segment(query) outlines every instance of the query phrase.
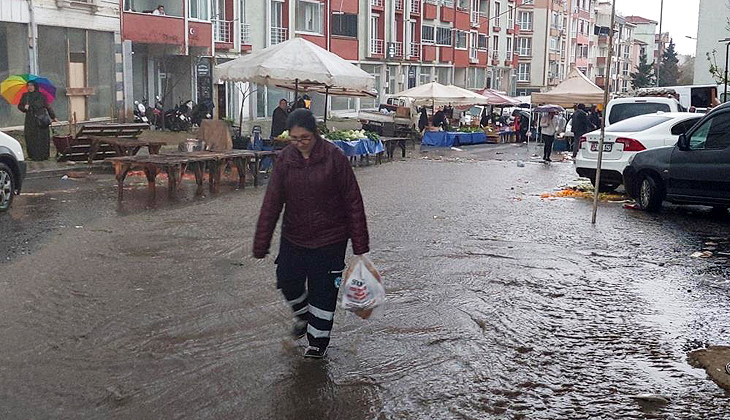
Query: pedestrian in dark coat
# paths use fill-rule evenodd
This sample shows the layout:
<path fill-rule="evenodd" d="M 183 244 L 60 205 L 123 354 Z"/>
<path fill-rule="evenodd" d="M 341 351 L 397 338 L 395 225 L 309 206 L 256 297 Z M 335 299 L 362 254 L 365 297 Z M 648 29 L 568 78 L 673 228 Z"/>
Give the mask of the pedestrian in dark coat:
<path fill-rule="evenodd" d="M 428 117 L 427 112 L 425 107 L 422 107 L 419 119 L 418 127 L 420 132 L 422 133 L 428 125 Z"/>
<path fill-rule="evenodd" d="M 601 116 L 600 111 L 598 111 L 596 106 L 592 106 L 590 111 L 589 114 L 589 121 L 593 129 L 592 131 L 600 128 L 602 123 L 601 120 Z"/>
<path fill-rule="evenodd" d="M 25 113 L 24 132 L 24 136 L 29 160 L 40 161 L 47 160 L 50 155 L 50 131 L 49 126 L 51 120 L 57 122 L 55 114 L 53 110 L 48 103 L 44 94 L 39 91 L 35 82 L 31 81 L 27 83 L 28 87 L 28 91 L 22 95 L 18 108 L 21 112 Z"/>
<path fill-rule="evenodd" d="M 580 138 L 588 132 L 591 126 L 588 115 L 585 111 L 585 104 L 578 104 L 575 109 L 572 119 L 573 144 L 572 151 L 573 158 L 576 158 L 580 145 Z"/>
<path fill-rule="evenodd" d="M 272 117 L 272 125 L 270 138 L 276 138 L 280 136 L 286 129 L 286 122 L 289 114 L 287 108 L 288 104 L 285 99 L 281 99 L 278 107 L 274 111 Z"/>
<path fill-rule="evenodd" d="M 441 128 L 446 131 L 448 125 L 446 115 L 443 109 L 444 108 L 441 108 L 434 114 L 433 119 L 433 126 L 436 127 Z"/>
<path fill-rule="evenodd" d="M 363 201 L 358 184 L 348 159 L 337 146 L 323 139 L 318 132 L 313 114 L 309 110 L 299 109 L 291 113 L 287 121 L 291 142 L 277 157 L 258 220 L 253 249 L 254 258 L 261 259 L 268 254 L 271 240 L 281 212 L 284 208 L 280 249 L 276 261 L 277 285 L 292 308 L 295 319 L 292 335 L 297 339 L 307 335 L 309 343 L 304 357 L 323 358 L 329 343 L 341 277 L 345 266 L 345 255 L 348 239 L 351 240 L 354 255 L 369 253 L 369 237 Z"/>

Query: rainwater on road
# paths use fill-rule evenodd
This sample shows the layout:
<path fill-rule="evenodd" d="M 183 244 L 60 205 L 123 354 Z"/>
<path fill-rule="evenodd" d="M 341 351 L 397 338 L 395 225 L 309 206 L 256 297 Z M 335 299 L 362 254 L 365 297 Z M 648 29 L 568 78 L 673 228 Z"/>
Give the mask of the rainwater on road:
<path fill-rule="evenodd" d="M 250 257 L 255 222 L 265 189 L 224 187 L 219 195 L 195 198 L 190 181 L 178 201 L 168 201 L 165 187 L 150 201 L 143 177 L 132 177 L 122 206 L 116 205 L 116 185 L 111 175 L 98 175 L 80 179 L 31 179 L 9 214 L 0 215 L 0 419 L 730 419 L 730 397 L 685 360 L 687 351 L 708 344 L 730 344 L 730 277 L 726 258 L 690 258 L 697 250 L 730 251 L 730 222 L 703 209 L 669 206 L 658 215 L 625 209 L 619 203 L 601 203 L 597 226 L 590 225 L 590 201 L 539 196 L 576 177 L 570 163 L 516 165 L 526 152 L 511 147 L 425 155 L 356 170 L 366 205 L 371 237 L 371 257 L 384 276 L 389 301 L 378 316 L 366 321 L 338 309 L 330 352 L 323 362 L 302 359 L 302 343 L 289 340 L 290 312 L 274 285 L 273 256 L 258 262 Z M 668 396 L 669 404 L 643 405 L 630 397 L 644 392 Z"/>

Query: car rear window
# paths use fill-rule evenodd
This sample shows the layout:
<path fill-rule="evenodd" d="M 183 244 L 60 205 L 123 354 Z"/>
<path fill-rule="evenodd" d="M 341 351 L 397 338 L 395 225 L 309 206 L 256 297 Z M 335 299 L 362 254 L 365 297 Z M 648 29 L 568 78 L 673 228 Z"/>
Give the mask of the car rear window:
<path fill-rule="evenodd" d="M 655 115 L 644 115 L 627 119 L 610 126 L 607 130 L 610 132 L 640 132 L 654 127 L 672 119 L 671 117 Z"/>
<path fill-rule="evenodd" d="M 626 103 L 616 104 L 611 108 L 609 118 L 609 123 L 614 124 L 632 117 L 648 114 L 652 114 L 659 111 L 670 112 L 671 110 L 669 105 L 665 103 L 659 103 L 646 102 L 642 103 Z"/>

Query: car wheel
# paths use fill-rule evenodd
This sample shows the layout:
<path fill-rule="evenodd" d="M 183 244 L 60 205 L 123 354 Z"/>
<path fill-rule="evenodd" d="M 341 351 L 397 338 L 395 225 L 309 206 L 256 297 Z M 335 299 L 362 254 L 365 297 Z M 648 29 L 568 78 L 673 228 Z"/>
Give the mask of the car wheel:
<path fill-rule="evenodd" d="M 638 190 L 638 203 L 641 209 L 646 211 L 653 212 L 658 211 L 661 207 L 663 199 L 663 191 L 660 185 L 652 175 L 643 175 L 639 181 Z"/>
<path fill-rule="evenodd" d="M 0 212 L 7 211 L 10 207 L 13 200 L 15 188 L 15 183 L 12 172 L 6 164 L 0 162 Z"/>

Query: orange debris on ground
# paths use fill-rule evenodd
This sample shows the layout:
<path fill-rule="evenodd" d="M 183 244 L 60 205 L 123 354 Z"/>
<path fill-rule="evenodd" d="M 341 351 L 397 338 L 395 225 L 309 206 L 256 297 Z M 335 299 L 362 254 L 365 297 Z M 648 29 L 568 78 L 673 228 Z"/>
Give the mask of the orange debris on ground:
<path fill-rule="evenodd" d="M 583 191 L 571 188 L 566 188 L 559 191 L 551 193 L 544 193 L 539 196 L 543 199 L 556 198 L 578 198 L 593 199 L 594 193 L 591 191 Z M 599 193 L 599 199 L 603 201 L 624 201 L 628 199 L 625 195 L 614 193 Z"/>

